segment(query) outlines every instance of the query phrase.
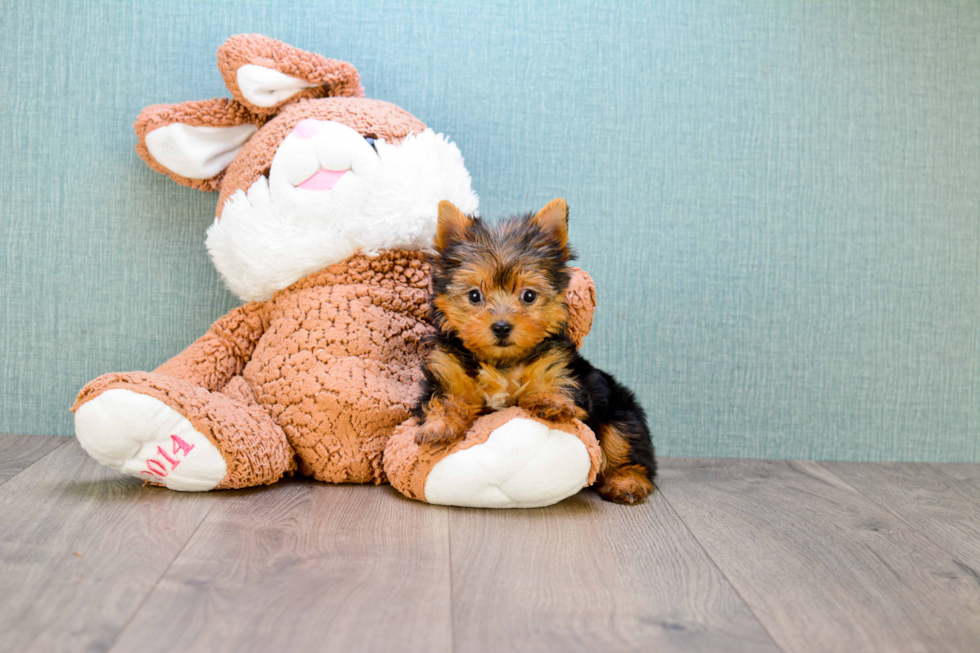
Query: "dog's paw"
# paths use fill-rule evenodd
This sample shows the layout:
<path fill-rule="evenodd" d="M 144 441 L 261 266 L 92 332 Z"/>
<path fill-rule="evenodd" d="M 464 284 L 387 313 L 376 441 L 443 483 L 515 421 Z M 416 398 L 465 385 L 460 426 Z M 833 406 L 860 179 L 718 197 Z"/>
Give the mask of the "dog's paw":
<path fill-rule="evenodd" d="M 521 398 L 518 405 L 534 416 L 544 420 L 558 422 L 565 422 L 577 419 L 584 420 L 587 416 L 584 410 L 578 407 L 571 398 L 559 393 L 537 392 Z"/>
<path fill-rule="evenodd" d="M 612 502 L 631 505 L 642 502 L 654 489 L 653 483 L 648 478 L 644 470 L 631 467 L 611 470 L 605 474 L 598 486 L 597 490 L 602 498 Z"/>
<path fill-rule="evenodd" d="M 461 432 L 451 428 L 443 419 L 429 419 L 422 425 L 417 428 L 415 435 L 415 441 L 417 445 L 443 446 L 453 443 L 460 439 L 465 431 Z"/>

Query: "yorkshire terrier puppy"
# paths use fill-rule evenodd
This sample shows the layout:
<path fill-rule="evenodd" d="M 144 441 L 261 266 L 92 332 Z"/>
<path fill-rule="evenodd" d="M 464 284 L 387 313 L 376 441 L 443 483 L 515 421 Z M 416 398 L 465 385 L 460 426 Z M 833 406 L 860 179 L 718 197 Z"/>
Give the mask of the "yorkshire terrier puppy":
<path fill-rule="evenodd" d="M 566 263 L 575 258 L 567 237 L 567 205 L 557 198 L 536 214 L 514 217 L 494 225 L 464 214 L 448 201 L 440 202 L 435 248 L 439 255 L 433 273 L 432 316 L 438 332 L 425 364 L 421 395 L 415 413 L 420 425 L 415 438 L 419 444 L 451 444 L 465 433 L 479 415 L 517 405 L 538 418 L 560 422 L 580 418 L 596 434 L 604 457 L 596 488 L 606 500 L 632 504 L 643 500 L 653 489 L 656 466 L 654 451 L 643 411 L 632 392 L 579 355 L 567 331 L 568 313 L 565 294 L 571 277 Z"/>

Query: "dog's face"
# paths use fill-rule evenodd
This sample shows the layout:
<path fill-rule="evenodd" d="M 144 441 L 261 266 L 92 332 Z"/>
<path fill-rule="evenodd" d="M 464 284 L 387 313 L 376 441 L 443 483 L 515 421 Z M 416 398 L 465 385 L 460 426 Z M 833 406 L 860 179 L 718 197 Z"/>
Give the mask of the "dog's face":
<path fill-rule="evenodd" d="M 542 340 L 565 329 L 568 317 L 565 293 L 568 283 L 567 261 L 574 257 L 567 243 L 567 205 L 559 198 L 534 215 L 512 218 L 492 226 L 477 218 L 469 218 L 448 201 L 440 202 L 435 247 L 440 254 L 434 277 L 434 307 L 438 327 L 456 333 L 470 351 L 480 359 L 502 363 L 512 363 L 523 359 Z"/>

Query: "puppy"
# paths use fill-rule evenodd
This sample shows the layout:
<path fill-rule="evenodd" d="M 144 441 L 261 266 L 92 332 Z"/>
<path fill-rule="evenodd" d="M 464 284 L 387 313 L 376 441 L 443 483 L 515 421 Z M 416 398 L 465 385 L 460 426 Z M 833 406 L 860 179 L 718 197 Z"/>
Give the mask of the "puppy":
<path fill-rule="evenodd" d="M 464 434 L 479 415 L 516 405 L 542 419 L 559 422 L 579 418 L 595 432 L 604 455 L 597 490 L 608 501 L 633 504 L 651 494 L 657 465 L 644 413 L 632 392 L 579 355 L 567 331 L 568 313 L 565 294 L 571 277 L 567 265 L 575 256 L 567 240 L 567 204 L 556 198 L 535 215 L 517 216 L 494 225 L 464 214 L 448 201 L 440 202 L 435 248 L 439 255 L 433 272 L 432 317 L 438 331 L 425 363 L 422 390 L 415 412 L 420 425 L 415 438 L 419 444 L 449 445 Z"/>

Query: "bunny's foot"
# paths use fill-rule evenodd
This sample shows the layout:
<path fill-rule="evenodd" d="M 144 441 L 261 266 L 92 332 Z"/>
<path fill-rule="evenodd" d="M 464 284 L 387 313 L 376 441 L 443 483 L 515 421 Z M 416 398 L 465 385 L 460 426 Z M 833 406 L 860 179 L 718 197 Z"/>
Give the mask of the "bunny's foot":
<path fill-rule="evenodd" d="M 415 440 L 416 425 L 413 419 L 398 427 L 385 449 L 385 469 L 389 480 L 397 489 L 408 497 L 436 504 L 487 508 L 540 507 L 557 503 L 593 483 L 599 468 L 600 450 L 593 433 L 579 421 L 549 422 L 532 416 L 524 410 L 516 407 L 479 418 L 461 440 L 442 445 L 425 443 L 418 445 Z"/>
<path fill-rule="evenodd" d="M 271 483 L 295 468 L 292 452 L 282 431 L 258 403 L 243 380 L 237 376 L 220 392 L 212 393 L 181 380 L 154 373 L 107 374 L 86 385 L 74 406 L 76 435 L 83 449 L 99 462 L 122 473 L 179 491 L 205 491 L 213 489 L 238 488 Z"/>
<path fill-rule="evenodd" d="M 75 415 L 75 426 L 77 437 L 83 449 L 99 462 L 119 472 L 182 491 L 204 491 L 214 489 L 227 475 L 227 466 L 219 449 L 193 427 L 188 419 L 159 399 L 130 390 L 118 388 L 106 391 L 79 407 Z"/>

